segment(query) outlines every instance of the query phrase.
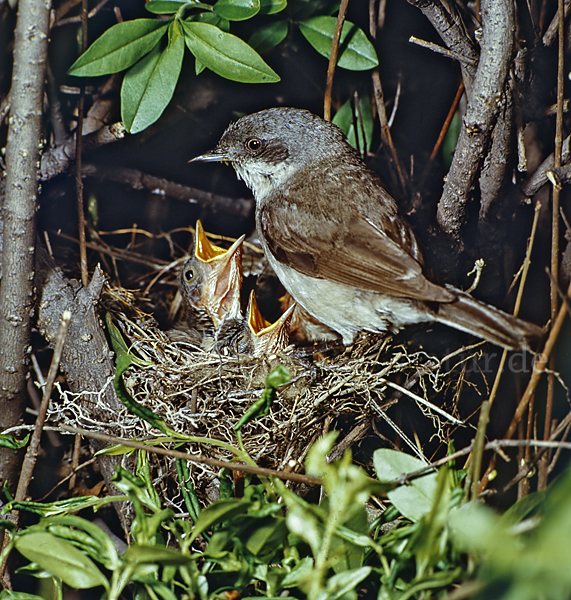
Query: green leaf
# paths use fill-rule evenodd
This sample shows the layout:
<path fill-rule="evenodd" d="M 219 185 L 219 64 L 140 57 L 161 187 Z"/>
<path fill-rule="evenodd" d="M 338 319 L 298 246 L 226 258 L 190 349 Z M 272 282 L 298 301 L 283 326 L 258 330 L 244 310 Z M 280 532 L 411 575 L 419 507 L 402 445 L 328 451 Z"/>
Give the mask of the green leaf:
<path fill-rule="evenodd" d="M 144 5 L 146 10 L 154 14 L 168 14 L 175 13 L 183 6 L 189 4 L 187 0 L 152 0 Z"/>
<path fill-rule="evenodd" d="M 14 541 L 16 549 L 27 559 L 38 564 L 42 568 L 61 580 L 72 588 L 81 589 L 103 586 L 108 589 L 108 581 L 90 558 L 71 544 L 47 532 L 31 532 L 33 533 L 19 535 Z"/>
<path fill-rule="evenodd" d="M 0 594 L 0 600 L 45 600 L 40 596 L 23 592 L 12 591 L 4 588 Z"/>
<path fill-rule="evenodd" d="M 266 379 L 265 388 L 259 399 L 252 404 L 234 427 L 234 431 L 240 431 L 242 427 L 254 419 L 261 416 L 267 416 L 276 393 L 277 388 L 290 380 L 291 376 L 288 370 L 282 365 L 277 365 L 268 375 Z"/>
<path fill-rule="evenodd" d="M 378 65 L 378 61 L 375 50 L 361 29 L 346 20 L 342 29 L 337 66 L 350 70 L 365 70 L 373 68 Z M 317 16 L 302 22 L 298 24 L 303 35 L 319 54 L 329 59 L 337 18 L 328 16 Z"/>
<path fill-rule="evenodd" d="M 287 21 L 276 21 L 259 28 L 249 39 L 248 43 L 253 49 L 259 53 L 262 53 L 280 44 L 286 38 L 288 31 L 288 25 Z"/>
<path fill-rule="evenodd" d="M 286 574 L 281 583 L 283 588 L 299 587 L 301 581 L 309 577 L 313 568 L 313 559 L 307 556 L 302 559 L 299 562 L 290 573 Z"/>
<path fill-rule="evenodd" d="M 113 456 L 127 454 L 132 454 L 136 451 L 135 448 L 122 445 L 123 444 L 115 444 L 108 447 L 102 449 L 96 452 L 94 456 L 104 455 L 109 456 Z"/>
<path fill-rule="evenodd" d="M 9 502 L 2 508 L 2 515 L 12 510 L 24 510 L 32 513 L 39 514 L 45 517 L 66 514 L 92 507 L 96 509 L 115 501 L 124 501 L 128 499 L 126 496 L 106 496 L 102 498 L 94 496 L 83 496 L 46 503 L 25 501 L 18 502 L 14 501 Z"/>
<path fill-rule="evenodd" d="M 343 598 L 353 598 L 357 599 L 357 592 L 355 589 L 372 571 L 372 567 L 363 567 L 350 571 L 345 571 L 332 576 L 327 581 L 327 600 L 337 600 Z"/>
<path fill-rule="evenodd" d="M 353 108 L 353 103 L 350 99 L 345 103 L 335 115 L 332 122 L 343 130 L 347 137 L 347 141 L 361 152 L 370 150 L 372 140 L 373 128 L 373 122 L 370 97 L 360 98 L 359 104 L 361 121 L 359 118 L 359 114 L 357 110 Z M 355 123 L 357 127 L 357 137 L 358 143 L 356 143 L 355 128 Z M 363 139 L 363 129 L 365 133 L 365 142 Z"/>
<path fill-rule="evenodd" d="M 30 434 L 28 434 L 21 440 L 19 440 L 12 435 L 6 434 L 0 434 L 0 447 L 3 447 L 11 449 L 18 449 L 22 448 L 26 446 L 30 438 Z"/>
<path fill-rule="evenodd" d="M 112 482 L 121 490 L 128 494 L 132 500 L 137 500 L 139 503 L 155 512 L 160 511 L 160 503 L 156 503 L 156 493 L 150 494 L 147 485 L 144 480 L 140 478 L 123 468 L 118 466 L 112 478 Z"/>
<path fill-rule="evenodd" d="M 277 13 L 283 10 L 287 7 L 287 0 L 260 0 L 260 14 L 264 14 L 268 15 Z"/>
<path fill-rule="evenodd" d="M 258 523 L 254 523 L 252 527 L 256 527 L 254 531 L 245 542 L 245 546 L 254 556 L 266 555 L 275 552 L 276 549 L 287 541 L 287 535 L 288 531 L 285 524 L 285 519 L 282 517 L 268 518 Z"/>
<path fill-rule="evenodd" d="M 213 12 L 201 12 L 191 16 L 186 19 L 189 22 L 194 22 L 207 23 L 215 26 L 222 30 L 222 31 L 229 32 L 230 28 L 230 21 L 220 16 Z"/>
<path fill-rule="evenodd" d="M 193 55 L 205 66 L 217 74 L 230 80 L 248 83 L 272 83 L 280 80 L 279 76 L 269 67 L 257 53 L 240 38 L 224 32 L 211 24 L 183 21 L 186 45 Z"/>
<path fill-rule="evenodd" d="M 393 490 L 388 492 L 389 499 L 403 515 L 413 521 L 417 521 L 423 516 L 430 512 L 432 508 L 437 487 L 437 475 L 434 471 L 420 477 L 413 479 L 409 485 L 403 485 Z M 416 458 L 401 452 L 388 449 L 377 449 L 373 455 L 373 461 L 377 476 L 381 482 L 390 482 L 404 474 L 413 472 L 425 467 L 426 463 Z"/>
<path fill-rule="evenodd" d="M 191 479 L 187 461 L 180 459 L 176 459 L 176 468 L 179 488 L 182 494 L 186 508 L 193 522 L 196 523 L 201 510 L 197 494 Z"/>
<path fill-rule="evenodd" d="M 213 6 L 214 10 L 218 15 L 231 21 L 240 21 L 248 19 L 256 15 L 260 10 L 260 0 L 219 0 Z"/>
<path fill-rule="evenodd" d="M 198 517 L 196 524 L 192 532 L 191 541 L 197 538 L 203 532 L 207 530 L 217 523 L 229 520 L 238 515 L 247 512 L 251 506 L 250 502 L 242 500 L 230 499 L 232 500 L 223 500 L 215 502 L 203 509 Z"/>
<path fill-rule="evenodd" d="M 181 70 L 184 51 L 184 43 L 182 35 L 174 34 L 166 49 L 161 50 L 159 45 L 138 63 L 131 68 L 125 76 L 121 90 L 122 119 L 128 132 L 135 134 L 145 129 L 159 118 L 172 98 Z"/>
<path fill-rule="evenodd" d="M 123 404 L 132 412 L 143 419 L 147 420 L 152 426 L 167 434 L 177 436 L 176 432 L 170 430 L 162 418 L 157 416 L 150 410 L 133 399 L 127 391 L 121 376 L 133 363 L 140 364 L 145 364 L 139 359 L 138 359 L 128 352 L 127 346 L 118 329 L 113 323 L 110 315 L 108 312 L 105 318 L 107 327 L 110 334 L 113 348 L 117 355 L 116 366 L 116 370 L 114 380 L 114 387 L 117 395 Z"/>
<path fill-rule="evenodd" d="M 462 121 L 460 113 L 457 111 L 454 115 L 444 139 L 442 146 L 442 155 L 445 166 L 448 167 L 451 165 L 455 149 L 459 138 Z"/>
<path fill-rule="evenodd" d="M 542 505 L 545 501 L 546 496 L 544 492 L 533 492 L 522 498 L 510 507 L 500 518 L 500 525 L 507 527 L 518 524 L 532 512 Z"/>
<path fill-rule="evenodd" d="M 182 554 L 179 550 L 153 545 L 136 544 L 128 547 L 123 556 L 126 561 L 133 563 L 145 563 L 165 565 L 184 565 L 192 562 L 191 558 Z"/>
<path fill-rule="evenodd" d="M 39 524 L 48 527 L 49 532 L 65 540 L 73 541 L 77 547 L 78 546 L 109 570 L 115 570 L 119 565 L 119 559 L 115 545 L 107 533 L 99 527 L 86 519 L 72 515 L 70 516 L 57 517 L 43 520 Z"/>
<path fill-rule="evenodd" d="M 138 19 L 117 24 L 113 26 L 94 42 L 86 52 L 80 56 L 70 68 L 68 73 L 74 76 L 98 76 L 118 72 L 128 68 L 152 50 L 167 31 L 169 23 L 152 19 Z"/>
<path fill-rule="evenodd" d="M 323 528 L 318 518 L 310 507 L 285 501 L 288 505 L 288 512 L 286 518 L 286 523 L 290 532 L 295 534 L 305 541 L 311 548 L 313 554 L 317 557 L 322 544 L 323 532 Z"/>

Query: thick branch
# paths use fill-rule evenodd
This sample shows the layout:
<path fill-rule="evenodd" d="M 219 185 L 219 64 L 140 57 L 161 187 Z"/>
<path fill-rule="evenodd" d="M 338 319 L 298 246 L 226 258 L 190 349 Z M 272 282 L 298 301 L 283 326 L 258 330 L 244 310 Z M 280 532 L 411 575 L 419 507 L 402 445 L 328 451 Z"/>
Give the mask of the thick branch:
<path fill-rule="evenodd" d="M 36 199 L 38 188 L 38 164 L 42 121 L 42 105 L 48 40 L 49 2 L 42 0 L 20 0 L 15 36 L 14 61 L 11 91 L 11 109 L 6 150 L 6 183 L 3 216 L 4 224 L 2 262 L 2 283 L 0 297 L 0 393 L 6 405 L 1 409 L 0 426 L 6 426 L 19 417 L 19 412 L 10 401 L 20 397 L 25 387 L 26 358 L 29 339 L 32 298 L 34 255 Z"/>
<path fill-rule="evenodd" d="M 161 178 L 150 175 L 135 169 L 120 167 L 104 167 L 93 164 L 85 164 L 83 168 L 83 175 L 103 178 L 129 185 L 134 189 L 145 189 L 170 198 L 198 204 L 212 214 L 219 212 L 237 217 L 245 220 L 251 218 L 254 208 L 254 199 L 234 198 L 217 195 Z"/>
<path fill-rule="evenodd" d="M 531 198 L 544 184 L 548 182 L 548 178 L 547 173 L 554 170 L 555 161 L 553 153 L 548 156 L 532 175 L 522 184 L 522 194 L 527 198 Z M 569 136 L 562 142 L 561 163 L 564 165 L 568 163 L 571 159 L 571 136 Z M 565 182 L 567 181 L 564 177 L 561 182 Z"/>
<path fill-rule="evenodd" d="M 495 125 L 508 72 L 514 53 L 514 34 L 515 28 L 513 4 L 510 0 L 482 0 L 483 35 L 481 56 L 470 96 L 467 110 L 451 167 L 446 180 L 442 196 L 438 204 L 437 219 L 442 229 L 447 233 L 457 238 L 464 219 L 468 197 L 473 187 L 490 144 L 493 129 Z"/>
<path fill-rule="evenodd" d="M 462 56 L 464 60 L 460 62 L 465 87 L 469 95 L 476 70 L 476 66 L 478 62 L 478 54 L 471 37 L 466 28 L 462 18 L 454 4 L 450 2 L 443 3 L 438 0 L 408 0 L 409 4 L 419 8 L 431 23 L 449 50 L 458 55 Z"/>
<path fill-rule="evenodd" d="M 107 421 L 110 414 L 116 414 L 122 405 L 116 394 L 111 380 L 114 373 L 113 355 L 109 348 L 96 307 L 105 281 L 102 271 L 97 266 L 88 287 L 81 287 L 78 281 L 68 279 L 54 266 L 45 249 L 40 245 L 38 252 L 36 285 L 43 290 L 39 304 L 38 325 L 40 331 L 52 346 L 57 342 L 60 318 L 65 309 L 71 312 L 71 322 L 60 364 L 61 368 L 66 374 L 66 378 L 71 391 L 81 395 L 73 401 L 79 403 L 88 423 L 91 419 L 102 422 Z M 120 459 L 108 456 L 99 456 L 98 461 L 108 489 L 117 491 L 111 482 L 111 478 Z M 127 528 L 126 507 L 118 505 L 117 509 L 124 528 Z M 96 452 L 102 446 L 94 443 L 91 448 Z"/>

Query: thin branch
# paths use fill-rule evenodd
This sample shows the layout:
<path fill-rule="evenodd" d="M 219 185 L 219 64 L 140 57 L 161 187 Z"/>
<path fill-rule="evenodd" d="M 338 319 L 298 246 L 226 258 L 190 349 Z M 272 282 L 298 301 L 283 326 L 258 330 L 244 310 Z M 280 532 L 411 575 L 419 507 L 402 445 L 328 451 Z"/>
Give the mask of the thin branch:
<path fill-rule="evenodd" d="M 419 183 L 418 189 L 422 190 L 423 188 L 433 163 L 443 143 L 459 104 L 465 89 L 463 81 L 462 81 L 459 86 L 444 123 L 442 127 L 437 140 L 434 146 L 428 162 L 425 167 Z"/>
<path fill-rule="evenodd" d="M 383 90 L 378 69 L 372 70 L 372 78 L 374 95 L 381 131 L 381 139 L 388 149 L 393 162 L 394 167 L 396 171 L 402 194 L 406 193 L 406 181 L 402 171 L 396 150 L 394 146 L 388 123 L 384 100 Z"/>
<path fill-rule="evenodd" d="M 195 463 L 204 464 L 220 468 L 224 468 L 239 472 L 246 472 L 266 477 L 275 477 L 283 480 L 300 482 L 310 485 L 322 485 L 321 479 L 303 474 L 281 471 L 245 464 L 219 460 L 197 454 L 194 454 L 148 445 L 130 440 L 126 440 L 121 438 L 65 425 L 60 425 L 59 429 L 65 432 L 82 435 L 83 436 L 112 444 L 118 444 L 152 453 L 173 457 Z"/>
<path fill-rule="evenodd" d="M 561 168 L 563 137 L 564 71 L 565 32 L 564 27 L 564 0 L 558 0 L 558 62 L 557 85 L 557 106 L 554 157 L 554 169 Z M 558 185 L 554 185 L 552 193 L 552 220 L 551 243 L 551 276 L 550 285 L 551 319 L 556 319 L 559 302 L 558 291 L 559 269 L 559 231 L 560 209 L 560 193 L 562 188 Z M 548 377 L 548 386 L 546 398 L 544 429 L 544 439 L 548 439 L 551 428 L 551 419 L 555 386 L 555 377 L 551 372 Z M 538 478 L 538 490 L 543 491 L 547 485 L 548 456 L 546 455 L 540 463 Z M 555 371 L 555 355 L 550 358 L 550 370 Z"/>
<path fill-rule="evenodd" d="M 564 322 L 567 315 L 567 308 L 564 303 L 560 308 L 556 318 L 552 325 L 549 336 L 541 353 L 537 355 L 532 374 L 529 381 L 526 389 L 519 403 L 509 427 L 504 438 L 509 439 L 514 435 L 517 425 L 521 419 L 533 396 L 542 374 L 547 366 L 549 358 L 554 347 Z M 491 473 L 495 467 L 495 460 L 492 459 L 480 484 L 480 492 L 486 487 Z M 567 297 L 571 299 L 571 283 L 567 291 Z"/>
<path fill-rule="evenodd" d="M 324 97 L 324 119 L 331 122 L 331 101 L 333 81 L 335 70 L 337 64 L 340 39 L 348 5 L 348 0 L 341 0 L 341 2 L 337 18 L 336 25 L 332 41 L 327 73 L 326 87 Z"/>
<path fill-rule="evenodd" d="M 42 397 L 40 408 L 33 433 L 26 454 L 22 467 L 17 489 L 15 496 L 15 501 L 23 501 L 26 496 L 29 484 L 31 481 L 39 449 L 41 437 L 46 418 L 48 408 L 54 382 L 57 375 L 65 341 L 68 332 L 71 319 L 71 313 L 66 310 L 62 314 L 59 332 Z"/>
<path fill-rule="evenodd" d="M 558 11 L 553 18 L 544 35 L 542 39 L 543 45 L 547 47 L 551 46 L 557 37 L 560 30 L 560 4 L 558 7 Z M 571 8 L 571 0 L 565 0 L 564 5 L 564 19 L 566 19 L 568 15 Z"/>
<path fill-rule="evenodd" d="M 83 286 L 88 286 L 88 275 L 85 226 L 83 185 L 82 174 L 82 155 L 83 127 L 85 104 L 85 85 L 81 83 L 80 90 L 80 94 L 77 108 L 78 116 L 76 135 L 76 145 L 75 154 L 76 158 L 75 167 L 75 175 L 77 210 L 79 245 L 80 266 L 81 276 Z M 82 53 L 86 52 L 88 45 L 88 0 L 82 0 L 81 9 L 81 31 Z"/>
<path fill-rule="evenodd" d="M 420 39 L 411 35 L 408 41 L 421 47 L 425 48 L 449 58 L 472 65 L 472 66 L 477 67 L 478 61 L 464 56 L 434 43 Z"/>

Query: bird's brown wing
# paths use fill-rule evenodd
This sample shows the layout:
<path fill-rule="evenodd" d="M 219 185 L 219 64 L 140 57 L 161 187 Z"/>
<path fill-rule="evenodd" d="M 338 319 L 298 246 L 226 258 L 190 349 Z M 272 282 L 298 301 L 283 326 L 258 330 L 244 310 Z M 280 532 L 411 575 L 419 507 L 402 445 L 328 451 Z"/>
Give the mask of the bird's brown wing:
<path fill-rule="evenodd" d="M 393 240 L 379 227 L 362 215 L 353 216 L 347 221 L 339 222 L 322 215 L 319 220 L 320 226 L 312 228 L 300 226 L 308 216 L 315 222 L 315 215 L 305 215 L 302 206 L 283 205 L 279 211 L 275 203 L 270 203 L 260 210 L 259 219 L 261 230 L 271 252 L 278 261 L 308 276 L 335 281 L 361 289 L 401 297 L 427 301 L 450 302 L 456 297 L 447 290 L 430 282 L 423 274 L 421 265 L 409 253 L 407 248 Z"/>

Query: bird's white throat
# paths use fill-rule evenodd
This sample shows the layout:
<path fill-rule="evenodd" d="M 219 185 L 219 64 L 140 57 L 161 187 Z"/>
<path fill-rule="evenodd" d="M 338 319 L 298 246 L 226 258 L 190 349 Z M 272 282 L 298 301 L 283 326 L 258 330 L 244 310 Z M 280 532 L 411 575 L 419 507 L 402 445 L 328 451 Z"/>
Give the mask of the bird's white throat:
<path fill-rule="evenodd" d="M 244 182 L 253 193 L 257 201 L 261 201 L 273 191 L 283 186 L 297 171 L 295 164 L 293 162 L 285 161 L 275 164 L 265 162 L 257 160 L 236 162 L 233 165 L 239 179 L 243 180 Z"/>

